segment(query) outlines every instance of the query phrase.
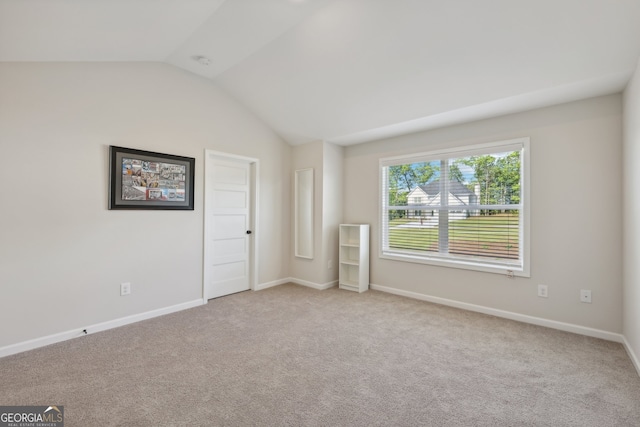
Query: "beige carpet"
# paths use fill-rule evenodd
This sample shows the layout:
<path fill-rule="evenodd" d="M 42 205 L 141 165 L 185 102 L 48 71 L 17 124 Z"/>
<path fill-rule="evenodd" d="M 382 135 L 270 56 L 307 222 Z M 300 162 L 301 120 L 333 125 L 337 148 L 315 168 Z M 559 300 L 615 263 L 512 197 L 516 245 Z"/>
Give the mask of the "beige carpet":
<path fill-rule="evenodd" d="M 293 285 L 285 285 L 259 292 L 246 292 L 214 300 L 197 308 L 0 359 L 0 405 L 64 405 L 66 426 L 527 426 L 640 426 L 640 381 L 622 345 L 372 291 L 361 294 L 336 289 L 318 291 Z"/>

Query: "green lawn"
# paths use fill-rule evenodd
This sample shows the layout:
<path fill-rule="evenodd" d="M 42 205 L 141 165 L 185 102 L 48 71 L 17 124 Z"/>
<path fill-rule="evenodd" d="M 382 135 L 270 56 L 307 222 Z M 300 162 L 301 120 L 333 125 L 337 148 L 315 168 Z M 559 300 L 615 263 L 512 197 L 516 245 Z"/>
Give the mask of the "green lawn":
<path fill-rule="evenodd" d="M 500 215 L 479 216 L 461 220 L 451 220 L 449 226 L 449 253 L 484 256 L 498 258 L 517 259 L 519 255 L 519 218 L 517 214 L 498 214 Z M 423 224 L 433 224 L 435 227 L 414 227 L 420 223 L 420 219 L 403 219 L 393 219 L 389 223 L 389 242 L 390 248 L 424 251 L 438 251 L 438 224 L 424 219 Z"/>

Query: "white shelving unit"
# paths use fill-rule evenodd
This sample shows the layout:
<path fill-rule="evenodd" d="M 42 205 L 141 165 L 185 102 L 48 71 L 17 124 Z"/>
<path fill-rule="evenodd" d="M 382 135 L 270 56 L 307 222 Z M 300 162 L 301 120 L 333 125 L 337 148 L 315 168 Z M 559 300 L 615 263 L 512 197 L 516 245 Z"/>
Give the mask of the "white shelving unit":
<path fill-rule="evenodd" d="M 369 289 L 369 224 L 341 224 L 339 229 L 340 239 L 339 278 L 339 288 L 359 292 L 363 292 Z"/>

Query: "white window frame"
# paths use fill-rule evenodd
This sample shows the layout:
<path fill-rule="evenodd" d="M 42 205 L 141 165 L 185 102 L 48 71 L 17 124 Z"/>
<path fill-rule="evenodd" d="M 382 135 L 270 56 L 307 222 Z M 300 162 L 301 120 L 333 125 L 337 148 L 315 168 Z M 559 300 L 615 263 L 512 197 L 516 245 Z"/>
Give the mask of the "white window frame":
<path fill-rule="evenodd" d="M 384 158 L 379 159 L 379 205 L 379 257 L 384 259 L 456 268 L 530 278 L 530 141 L 528 137 L 431 151 Z M 433 253 L 424 254 L 408 253 L 399 250 L 385 249 L 386 239 L 385 231 L 388 227 L 389 218 L 387 210 L 388 197 L 385 168 L 389 166 L 421 162 L 427 162 L 443 158 L 460 157 L 496 153 L 516 149 L 521 150 L 520 213 L 520 248 L 519 265 L 479 259 L 472 259 L 461 256 Z"/>

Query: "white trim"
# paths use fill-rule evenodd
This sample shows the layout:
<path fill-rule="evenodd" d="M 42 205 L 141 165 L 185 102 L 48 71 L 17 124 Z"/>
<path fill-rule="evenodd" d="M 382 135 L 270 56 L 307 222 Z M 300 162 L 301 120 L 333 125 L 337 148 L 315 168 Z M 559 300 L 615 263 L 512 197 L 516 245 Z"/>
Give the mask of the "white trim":
<path fill-rule="evenodd" d="M 620 343 L 624 343 L 625 340 L 623 335 L 597 329 L 531 316 L 482 306 L 427 295 L 374 284 L 371 284 L 371 289 L 411 298 L 471 311 L 531 324 L 583 335 Z"/>
<path fill-rule="evenodd" d="M 203 245 L 203 258 L 206 259 L 207 251 L 207 238 L 210 225 L 207 219 L 208 198 L 207 195 L 207 170 L 211 170 L 210 162 L 212 157 L 225 160 L 237 160 L 248 163 L 250 167 L 250 198 L 251 202 L 250 213 L 250 228 L 252 231 L 252 236 L 250 240 L 250 272 L 249 287 L 253 290 L 258 290 L 258 258 L 259 226 L 259 198 L 260 190 L 259 186 L 260 178 L 260 159 L 238 155 L 207 149 L 205 149 L 205 158 L 204 189 L 203 194 L 204 202 L 204 219 L 203 230 L 204 234 Z M 209 274 L 206 261 L 203 266 L 202 298 L 207 301 L 207 289 L 206 285 Z"/>
<path fill-rule="evenodd" d="M 259 217 L 260 173 L 260 163 L 259 159 L 253 159 L 252 176 L 252 201 L 251 212 L 253 236 L 251 240 L 252 242 L 252 256 L 253 264 L 252 268 L 251 289 L 256 290 L 258 285 L 259 247 L 260 234 L 259 223 Z"/>
<path fill-rule="evenodd" d="M 528 143 L 530 137 L 520 137 L 515 139 L 475 144 L 458 147 L 447 148 L 424 152 L 381 158 L 379 161 L 381 167 L 400 165 L 409 162 L 413 163 L 420 162 L 428 162 L 460 157 L 467 157 L 475 155 L 490 154 L 502 149 L 506 151 L 515 151 L 521 149 L 525 143 Z"/>
<path fill-rule="evenodd" d="M 432 265 L 524 277 L 530 277 L 530 156 L 530 137 L 521 137 L 514 139 L 476 144 L 411 154 L 383 158 L 379 159 L 379 233 L 378 256 L 383 259 Z M 521 239 L 519 264 L 512 266 L 499 262 L 491 262 L 480 258 L 471 260 L 461 256 L 435 253 L 431 255 L 412 252 L 406 254 L 401 251 L 388 249 L 388 239 L 389 219 L 388 211 L 397 207 L 388 205 L 387 189 L 388 183 L 387 171 L 390 166 L 411 162 L 432 161 L 485 153 L 495 152 L 502 149 L 507 150 L 521 150 L 521 203 L 517 205 L 505 205 L 511 209 L 518 209 L 520 213 L 520 231 Z M 437 210 L 458 210 L 460 206 L 447 207 L 446 199 L 442 206 L 438 206 Z M 496 209 L 503 205 L 495 205 Z M 428 206 L 429 210 L 435 206 Z M 421 207 L 415 206 L 416 210 Z"/>
<path fill-rule="evenodd" d="M 324 290 L 329 289 L 338 285 L 338 280 L 336 280 L 322 284 L 320 284 L 300 279 L 294 278 L 289 278 L 289 282 L 300 285 L 308 287 L 319 290 Z"/>
<path fill-rule="evenodd" d="M 531 236 L 530 232 L 531 216 L 531 199 L 530 184 L 531 171 L 530 158 L 531 160 L 530 137 L 524 138 L 524 150 L 521 157 L 521 201 L 523 211 L 524 223 L 519 225 L 522 227 L 522 242 L 525 243 L 520 245 L 521 255 L 523 266 L 523 277 L 530 277 L 531 264 L 530 260 L 531 246 Z"/>
<path fill-rule="evenodd" d="M 292 282 L 292 278 L 282 278 L 284 279 L 279 279 L 274 281 L 258 284 L 255 289 L 255 291 L 258 291 L 273 287 Z"/>
<path fill-rule="evenodd" d="M 278 286 L 283 284 L 292 283 L 294 284 L 312 288 L 318 290 L 324 290 L 329 289 L 338 285 L 338 280 L 336 280 L 322 284 L 317 283 L 301 279 L 290 277 L 279 279 L 274 281 L 263 283 L 258 285 L 256 289 L 257 291 L 266 289 L 272 287 Z"/>
<path fill-rule="evenodd" d="M 624 335 L 622 336 L 623 340 L 623 345 L 633 364 L 639 376 L 640 376 L 640 360 L 636 354 L 634 352 L 631 345 L 628 341 Z"/>
<path fill-rule="evenodd" d="M 206 300 L 200 299 L 192 301 L 128 316 L 96 324 L 90 325 L 85 328 L 80 328 L 25 341 L 0 348 L 0 358 L 64 341 L 71 339 L 80 337 L 85 335 L 84 330 L 89 334 L 95 333 L 111 329 L 149 319 L 176 312 L 192 308 L 205 304 Z"/>
<path fill-rule="evenodd" d="M 296 169 L 294 175 L 294 256 L 306 259 L 314 259 L 314 225 L 315 221 L 314 214 L 315 172 L 313 168 Z M 303 176 L 308 174 L 310 172 L 310 194 L 303 194 L 304 190 L 309 188 L 303 188 L 300 182 Z M 309 247 L 309 252 L 305 253 L 300 251 L 301 242 L 306 241 Z M 305 229 L 303 225 L 310 225 L 310 230 Z M 307 205 L 303 206 L 304 201 L 308 201 Z M 303 216 L 307 217 L 303 221 Z"/>
<path fill-rule="evenodd" d="M 512 275 L 520 277 L 531 277 L 518 265 L 510 266 L 506 264 L 492 264 L 488 262 L 475 262 L 472 260 L 465 260 L 462 256 L 452 257 L 450 260 L 443 256 L 438 257 L 437 254 L 427 256 L 425 255 L 416 255 L 415 253 L 403 254 L 399 251 L 382 251 L 378 258 L 397 261 L 431 265 L 450 268 L 454 268 L 505 275 Z"/>

